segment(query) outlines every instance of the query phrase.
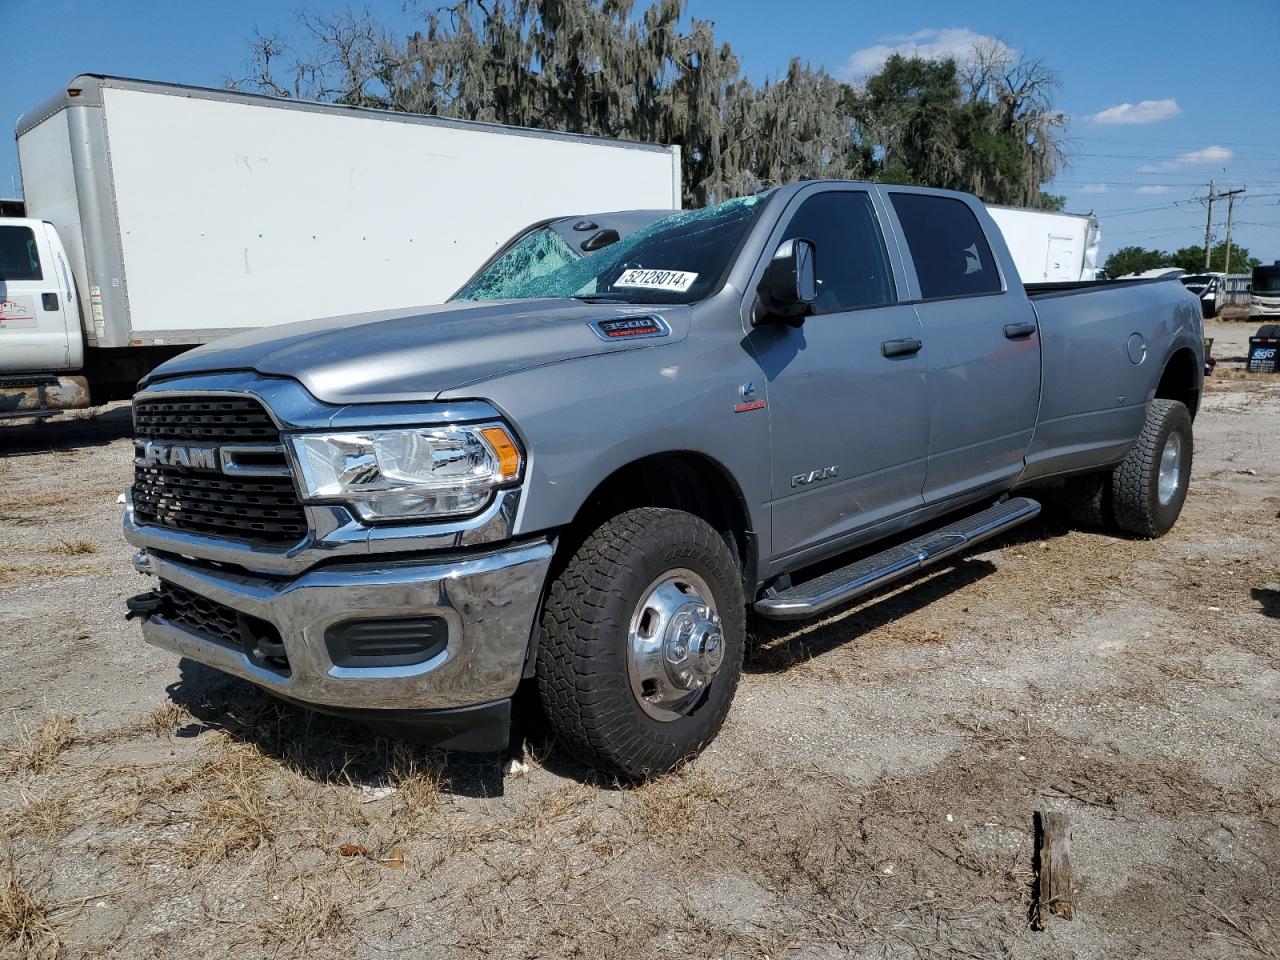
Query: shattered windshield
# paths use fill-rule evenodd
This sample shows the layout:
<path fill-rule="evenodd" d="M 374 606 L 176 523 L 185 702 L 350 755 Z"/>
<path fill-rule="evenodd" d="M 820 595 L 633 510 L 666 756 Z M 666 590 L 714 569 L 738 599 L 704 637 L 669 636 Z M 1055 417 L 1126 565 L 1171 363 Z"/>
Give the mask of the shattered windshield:
<path fill-rule="evenodd" d="M 528 233 L 469 282 L 453 299 L 458 300 L 524 299 L 569 297 L 633 303 L 692 303 L 709 295 L 716 287 L 743 237 L 768 198 L 759 194 L 695 211 L 681 212 L 658 221 L 609 246 L 580 258 L 555 232 L 545 228 Z"/>

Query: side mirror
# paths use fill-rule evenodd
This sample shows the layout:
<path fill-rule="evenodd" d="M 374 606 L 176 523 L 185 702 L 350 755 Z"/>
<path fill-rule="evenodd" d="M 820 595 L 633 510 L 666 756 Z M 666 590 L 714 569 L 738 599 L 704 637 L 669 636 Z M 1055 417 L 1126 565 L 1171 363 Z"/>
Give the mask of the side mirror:
<path fill-rule="evenodd" d="M 778 248 L 768 266 L 758 289 L 759 307 L 754 323 L 783 323 L 797 327 L 811 310 L 817 295 L 816 262 L 816 247 L 807 239 L 795 238 L 783 242 Z"/>

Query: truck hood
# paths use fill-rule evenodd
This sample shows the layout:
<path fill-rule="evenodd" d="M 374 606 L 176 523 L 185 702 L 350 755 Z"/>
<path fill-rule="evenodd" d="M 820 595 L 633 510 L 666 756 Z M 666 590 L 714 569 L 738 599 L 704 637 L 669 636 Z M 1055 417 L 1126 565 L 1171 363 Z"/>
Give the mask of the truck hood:
<path fill-rule="evenodd" d="M 320 401 L 335 404 L 431 400 L 444 392 L 535 366 L 611 352 L 643 348 L 679 341 L 688 335 L 690 310 L 687 306 L 663 307 L 586 303 L 569 299 L 457 303 L 325 318 L 271 327 L 226 337 L 183 354 L 158 367 L 143 383 L 200 373 L 245 370 L 298 380 Z M 647 314 L 660 315 L 671 330 L 665 337 L 603 340 L 590 323 Z"/>

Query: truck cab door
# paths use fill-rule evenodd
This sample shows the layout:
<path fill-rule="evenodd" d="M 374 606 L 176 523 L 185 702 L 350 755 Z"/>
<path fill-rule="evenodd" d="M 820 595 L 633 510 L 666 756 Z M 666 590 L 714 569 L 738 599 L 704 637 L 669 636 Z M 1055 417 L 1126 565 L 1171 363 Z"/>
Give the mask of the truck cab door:
<path fill-rule="evenodd" d="M 47 372 L 70 369 L 82 363 L 82 348 L 72 282 L 60 242 L 51 225 L 37 220 L 0 220 L 0 373 Z"/>
<path fill-rule="evenodd" d="M 1009 487 L 1022 471 L 1037 420 L 1041 379 L 1038 319 L 1009 258 L 998 263 L 983 225 L 992 223 L 984 212 L 982 221 L 969 204 L 955 196 L 888 190 L 888 195 L 906 244 L 917 298 L 915 308 L 921 322 L 929 389 L 929 454 L 923 501 L 927 504 Z"/>
<path fill-rule="evenodd" d="M 771 323 L 754 327 L 747 340 L 766 384 L 771 443 L 772 527 L 773 555 L 780 560 L 804 554 L 818 556 L 864 528 L 920 505 L 928 445 L 928 411 L 924 361 L 917 355 L 920 324 L 911 305 L 901 302 L 874 197 L 865 189 L 826 185 L 796 194 L 766 246 L 769 257 L 786 240 L 803 237 L 814 244 L 818 294 L 811 313 L 799 327 Z"/>

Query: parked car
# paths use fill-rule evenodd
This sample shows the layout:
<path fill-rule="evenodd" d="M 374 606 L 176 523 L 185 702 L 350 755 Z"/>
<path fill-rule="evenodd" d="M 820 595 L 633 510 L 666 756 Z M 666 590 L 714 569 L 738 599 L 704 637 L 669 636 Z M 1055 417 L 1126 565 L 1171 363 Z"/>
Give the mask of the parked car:
<path fill-rule="evenodd" d="M 664 772 L 703 748 L 719 731 L 740 679 L 747 612 L 781 620 L 814 617 L 1037 516 L 1031 485 L 1063 477 L 1068 505 L 1080 521 L 1152 538 L 1174 525 L 1187 493 L 1204 358 L 1200 309 L 1180 283 L 1156 280 L 1023 285 L 998 230 L 977 198 L 954 192 L 839 181 L 801 183 L 658 220 L 587 255 L 562 255 L 563 232 L 525 231 L 538 242 L 511 245 L 442 306 L 313 320 L 229 337 L 173 359 L 149 375 L 135 399 L 136 461 L 123 527 L 154 587 L 129 601 L 147 642 L 245 679 L 281 697 L 458 749 L 501 749 L 507 742 L 512 697 L 523 681 L 535 686 L 559 743 L 587 764 L 626 779 Z"/>

